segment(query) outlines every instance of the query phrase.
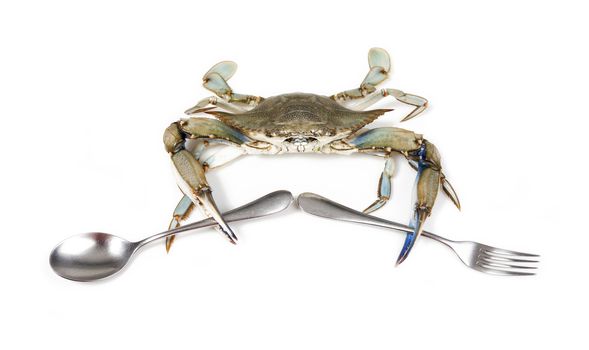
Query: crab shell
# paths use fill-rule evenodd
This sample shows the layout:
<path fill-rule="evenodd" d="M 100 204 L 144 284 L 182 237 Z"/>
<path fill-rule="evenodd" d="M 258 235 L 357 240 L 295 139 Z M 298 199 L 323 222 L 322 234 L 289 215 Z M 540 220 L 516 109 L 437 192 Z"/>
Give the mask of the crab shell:
<path fill-rule="evenodd" d="M 381 109 L 366 111 L 356 111 L 346 108 L 329 97 L 305 93 L 293 93 L 275 96 L 265 99 L 258 106 L 247 112 L 236 114 L 217 111 L 208 111 L 207 113 L 215 115 L 219 120 L 250 138 L 259 142 L 265 142 L 271 145 L 281 153 L 286 152 L 319 152 L 322 147 L 336 141 L 347 137 L 373 121 L 391 109 Z"/>

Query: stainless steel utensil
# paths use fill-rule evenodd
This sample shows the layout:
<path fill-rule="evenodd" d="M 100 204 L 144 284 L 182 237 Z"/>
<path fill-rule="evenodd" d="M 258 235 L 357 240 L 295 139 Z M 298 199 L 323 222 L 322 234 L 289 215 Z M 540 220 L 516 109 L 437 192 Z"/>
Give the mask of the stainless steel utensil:
<path fill-rule="evenodd" d="M 100 279 L 111 275 L 121 270 L 128 262 L 131 257 L 142 247 L 149 243 L 167 236 L 197 229 L 216 225 L 215 221 L 209 218 L 204 220 L 154 235 L 137 242 L 131 242 L 125 239 L 111 234 L 95 232 L 76 235 L 65 240 L 54 248 L 50 256 L 50 264 L 56 274 L 64 278 L 77 281 L 90 281 Z M 223 217 L 228 222 L 256 218 L 273 214 L 284 210 L 290 206 L 294 199 L 291 193 L 287 191 L 276 191 L 238 208 L 225 213 Z"/>
<path fill-rule="evenodd" d="M 539 255 L 525 253 L 498 248 L 471 241 L 454 241 L 424 230 L 422 236 L 433 239 L 451 248 L 465 265 L 478 271 L 491 274 L 515 276 L 533 275 L 539 261 Z M 333 219 L 377 226 L 405 232 L 414 232 L 409 226 L 368 215 L 344 206 L 319 195 L 311 193 L 302 193 L 297 199 L 299 207 L 304 211 L 313 215 Z"/>

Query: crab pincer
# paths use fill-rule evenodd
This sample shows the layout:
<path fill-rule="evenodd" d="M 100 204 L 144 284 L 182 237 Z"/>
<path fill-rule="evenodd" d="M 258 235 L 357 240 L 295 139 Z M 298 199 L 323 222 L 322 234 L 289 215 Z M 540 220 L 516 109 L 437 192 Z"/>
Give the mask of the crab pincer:
<path fill-rule="evenodd" d="M 235 134 L 230 134 L 229 128 L 217 121 L 208 119 L 203 119 L 196 121 L 184 121 L 173 123 L 167 128 L 164 134 L 164 142 L 166 149 L 171 157 L 173 168 L 178 180 L 178 185 L 184 195 L 190 199 L 192 203 L 197 205 L 204 211 L 206 215 L 214 219 L 218 223 L 218 228 L 231 243 L 236 244 L 237 238 L 220 213 L 213 198 L 211 189 L 205 176 L 205 166 L 198 161 L 192 153 L 185 149 L 185 142 L 187 138 L 199 138 L 214 132 L 227 132 L 226 138 L 233 140 L 239 141 L 239 135 Z M 185 206 L 187 212 L 190 206 Z"/>
<path fill-rule="evenodd" d="M 182 150 L 172 155 L 172 160 L 178 180 L 178 184 L 183 193 L 190 198 L 192 202 L 198 204 L 208 216 L 214 219 L 217 223 L 220 230 L 232 244 L 236 244 L 237 238 L 233 231 L 228 225 L 221 215 L 212 196 L 212 192 L 208 184 L 204 175 L 204 170 L 201 164 L 194 158 L 192 154 L 185 150 Z"/>
<path fill-rule="evenodd" d="M 423 230 L 424 224 L 426 219 L 430 214 L 436 199 L 441 180 L 441 175 L 439 165 L 431 161 L 428 161 L 427 152 L 428 147 L 436 160 L 440 160 L 434 145 L 426 141 L 424 141 L 418 150 L 409 155 L 416 158 L 410 160 L 417 166 L 416 187 L 415 193 L 416 199 L 414 211 L 409 226 L 413 228 L 413 233 L 406 233 L 406 238 L 403 246 L 396 263 L 398 266 L 406 259 Z"/>
<path fill-rule="evenodd" d="M 411 131 L 398 128 L 383 127 L 370 130 L 355 136 L 344 142 L 359 152 L 383 152 L 387 157 L 387 161 L 379 183 L 378 198 L 365 212 L 372 212 L 382 207 L 390 198 L 391 190 L 390 179 L 393 171 L 390 157 L 392 153 L 399 153 L 405 156 L 411 166 L 417 171 L 414 210 L 410 224 L 414 231 L 408 234 L 397 261 L 397 266 L 406 259 L 423 230 L 425 221 L 432 211 L 440 186 L 459 209 L 460 207 L 457 195 L 442 173 L 441 158 L 436 146 L 421 136 Z"/>

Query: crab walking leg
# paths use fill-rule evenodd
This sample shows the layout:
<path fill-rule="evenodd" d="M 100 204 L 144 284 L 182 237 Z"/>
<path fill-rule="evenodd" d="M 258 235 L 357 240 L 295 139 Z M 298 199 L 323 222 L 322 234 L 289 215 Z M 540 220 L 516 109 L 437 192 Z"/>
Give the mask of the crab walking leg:
<path fill-rule="evenodd" d="M 203 75 L 203 86 L 207 89 L 228 102 L 233 103 L 239 103 L 251 106 L 255 106 L 264 99 L 259 96 L 238 94 L 233 92 L 227 82 L 233 75 L 237 68 L 237 63 L 230 61 L 223 61 L 216 64 Z"/>
<path fill-rule="evenodd" d="M 184 195 L 178 203 L 173 213 L 172 219 L 169 224 L 168 229 L 169 230 L 177 228 L 181 226 L 183 221 L 189 216 L 191 212 L 194 207 L 194 203 L 192 201 L 188 196 Z M 165 237 L 165 244 L 166 252 L 169 252 L 173 243 L 175 239 L 175 235 Z"/>
<path fill-rule="evenodd" d="M 380 178 L 377 192 L 378 196 L 377 200 L 364 210 L 364 213 L 371 213 L 379 209 L 385 205 L 389 201 L 391 194 L 391 179 L 393 175 L 394 169 L 394 161 L 389 154 L 386 158 L 385 166 Z"/>
<path fill-rule="evenodd" d="M 205 170 L 205 174 L 209 170 L 223 165 L 230 162 L 244 154 L 244 150 L 243 149 L 222 144 L 212 144 L 207 141 L 204 141 L 199 143 L 192 153 Z M 176 228 L 181 226 L 183 221 L 188 218 L 194 207 L 194 204 L 188 196 L 184 195 L 175 208 L 172 219 L 169 225 L 168 230 Z M 166 236 L 165 243 L 166 250 L 168 253 L 175 239 L 175 235 Z"/>
<path fill-rule="evenodd" d="M 413 118 L 423 112 L 428 107 L 428 101 L 424 98 L 416 95 L 408 94 L 400 90 L 387 88 L 388 89 L 382 89 L 367 96 L 360 102 L 348 107 L 355 110 L 364 110 L 386 97 L 391 96 L 401 102 L 416 107 L 407 115 L 400 121 L 406 121 Z"/>
<path fill-rule="evenodd" d="M 408 94 L 400 90 L 392 89 L 383 89 L 375 93 L 376 86 L 386 80 L 391 72 L 391 66 L 389 54 L 384 49 L 378 48 L 373 48 L 369 50 L 368 58 L 370 70 L 363 81 L 358 88 L 341 92 L 330 97 L 341 103 L 352 100 L 364 99 L 357 104 L 349 107 L 352 109 L 359 110 L 363 110 L 389 95 L 401 102 L 415 107 L 402 121 L 408 120 L 416 116 L 422 112 L 427 108 L 427 99 L 416 95 Z"/>
<path fill-rule="evenodd" d="M 413 229 L 413 233 L 407 234 L 405 242 L 396 263 L 401 264 L 407 257 L 423 230 L 423 226 L 426 219 L 431 213 L 442 180 L 440 156 L 435 146 L 426 140 L 421 135 L 399 128 L 378 128 L 365 132 L 345 142 L 359 151 L 381 151 L 386 153 L 395 152 L 401 153 L 411 162 L 417 165 L 416 190 L 416 198 L 414 206 L 414 212 L 410 224 Z"/>
<path fill-rule="evenodd" d="M 250 139 L 217 120 L 203 118 L 192 118 L 173 123 L 164 132 L 164 142 L 166 150 L 171 156 L 173 167 L 178 178 L 178 184 L 182 192 L 191 199 L 194 204 L 201 206 L 208 216 L 215 220 L 223 233 L 232 243 L 236 243 L 237 238 L 220 214 L 212 195 L 211 189 L 207 182 L 205 175 L 205 169 L 195 156 L 185 149 L 185 142 L 186 138 L 195 139 L 208 138 L 222 141 L 239 146 Z"/>
<path fill-rule="evenodd" d="M 366 76 L 358 88 L 344 91 L 331 96 L 331 98 L 337 101 L 342 102 L 366 97 L 367 95 L 376 91 L 376 86 L 387 79 L 391 67 L 389 54 L 384 49 L 378 48 L 370 48 L 368 55 L 369 65 L 370 69 Z"/>
<path fill-rule="evenodd" d="M 186 110 L 184 114 L 191 115 L 201 112 L 207 107 L 212 106 L 217 106 L 227 111 L 234 113 L 242 113 L 247 111 L 247 109 L 241 107 L 234 104 L 230 103 L 215 96 L 211 96 L 201 100 L 194 106 Z"/>

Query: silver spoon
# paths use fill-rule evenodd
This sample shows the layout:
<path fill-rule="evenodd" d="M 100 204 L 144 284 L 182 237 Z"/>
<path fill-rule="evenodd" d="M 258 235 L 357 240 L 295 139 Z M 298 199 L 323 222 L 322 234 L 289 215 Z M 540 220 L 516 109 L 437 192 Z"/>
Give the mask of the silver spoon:
<path fill-rule="evenodd" d="M 125 239 L 111 234 L 95 232 L 86 233 L 73 236 L 63 241 L 52 250 L 50 257 L 50 264 L 55 273 L 64 278 L 76 281 L 90 281 L 107 277 L 119 271 L 127 264 L 129 260 L 140 248 L 149 243 L 167 236 L 183 232 L 216 225 L 215 221 L 209 218 L 201 221 L 157 234 L 136 242 L 131 242 Z M 284 210 L 290 206 L 294 199 L 290 192 L 282 190 L 273 192 L 254 201 L 223 214 L 223 216 L 227 222 L 256 218 L 273 214 Z"/>

